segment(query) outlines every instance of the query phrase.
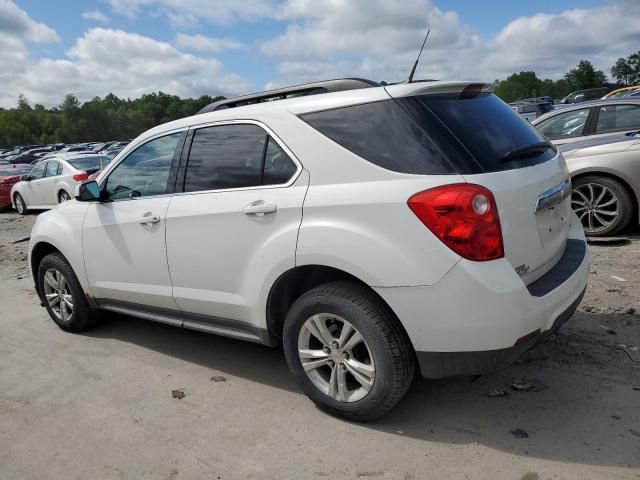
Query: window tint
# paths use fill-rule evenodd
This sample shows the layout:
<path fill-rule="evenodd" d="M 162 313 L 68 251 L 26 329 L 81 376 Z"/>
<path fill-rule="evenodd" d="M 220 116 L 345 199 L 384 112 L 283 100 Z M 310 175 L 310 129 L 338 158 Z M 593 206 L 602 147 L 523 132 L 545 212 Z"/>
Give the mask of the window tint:
<path fill-rule="evenodd" d="M 44 177 L 45 169 L 46 162 L 42 162 L 34 167 L 31 171 L 29 175 L 31 177 L 35 179 L 43 178 Z"/>
<path fill-rule="evenodd" d="M 249 187 L 261 185 L 262 161 L 267 134 L 262 129 L 255 125 L 227 125 L 203 128 L 196 131 L 194 135 L 187 164 L 184 191 L 188 192 Z"/>
<path fill-rule="evenodd" d="M 265 157 L 263 183 L 265 185 L 274 185 L 287 183 L 296 171 L 296 166 L 288 156 L 281 148 L 276 141 L 269 137 Z"/>
<path fill-rule="evenodd" d="M 57 175 L 59 163 L 56 161 L 48 161 L 47 163 L 45 176 L 48 177 L 56 176 Z"/>
<path fill-rule="evenodd" d="M 507 154 L 544 141 L 543 137 L 510 107 L 492 94 L 468 95 L 428 95 L 384 101 L 303 115 L 302 119 L 333 140 L 361 157 L 381 167 L 403 173 L 420 174 L 483 173 L 530 166 L 550 159 L 556 154 L 554 149 L 538 149 L 524 158 L 511 161 L 502 161 Z"/>
<path fill-rule="evenodd" d="M 177 133 L 152 140 L 133 151 L 111 172 L 108 178 L 105 191 L 107 198 L 113 200 L 149 196 L 167 193 L 167 184 L 174 154 L 183 133 Z"/>
<path fill-rule="evenodd" d="M 599 113 L 596 129 L 596 133 L 603 133 L 613 131 L 629 129 L 640 128 L 640 105 L 611 105 L 601 107 Z"/>
<path fill-rule="evenodd" d="M 589 112 L 589 108 L 574 110 L 567 112 L 561 113 L 552 117 L 537 125 L 536 128 L 546 137 L 551 140 L 560 138 L 578 136 L 582 135 Z"/>

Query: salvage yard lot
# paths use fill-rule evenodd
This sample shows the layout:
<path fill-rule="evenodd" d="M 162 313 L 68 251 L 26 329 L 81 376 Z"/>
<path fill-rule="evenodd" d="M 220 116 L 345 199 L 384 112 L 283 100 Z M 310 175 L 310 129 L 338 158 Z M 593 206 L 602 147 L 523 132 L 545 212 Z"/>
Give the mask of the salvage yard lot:
<path fill-rule="evenodd" d="M 213 478 L 371 478 L 394 479 L 450 478 L 570 479 L 599 478 L 640 479 L 640 349 L 640 237 L 636 231 L 624 245 L 591 244 L 592 265 L 588 291 L 576 315 L 554 337 L 505 370 L 478 378 L 467 377 L 435 381 L 416 380 L 406 398 L 388 416 L 372 424 L 352 424 L 323 414 L 298 390 L 279 350 L 114 315 L 93 330 L 77 336 L 60 331 L 39 306 L 26 265 L 27 241 L 11 243 L 26 238 L 37 215 L 0 214 L 0 478 Z M 172 390 L 181 390 L 185 397 L 173 399 Z"/>

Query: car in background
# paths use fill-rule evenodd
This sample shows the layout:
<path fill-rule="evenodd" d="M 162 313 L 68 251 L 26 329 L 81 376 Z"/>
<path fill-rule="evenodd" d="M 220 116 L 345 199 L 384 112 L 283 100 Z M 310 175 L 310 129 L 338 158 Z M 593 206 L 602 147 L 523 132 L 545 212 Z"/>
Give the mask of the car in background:
<path fill-rule="evenodd" d="M 530 122 L 552 110 L 553 110 L 553 103 L 546 101 L 540 102 L 517 101 L 519 102 L 513 102 L 509 104 L 513 110 Z"/>
<path fill-rule="evenodd" d="M 29 173 L 32 169 L 31 165 L 25 164 L 13 164 L 9 165 L 0 165 L 0 211 L 3 211 L 12 206 L 11 197 L 11 190 L 14 184 L 20 181 L 23 176 Z"/>
<path fill-rule="evenodd" d="M 48 209 L 73 197 L 77 184 L 89 179 L 90 175 L 101 170 L 109 163 L 110 159 L 104 155 L 90 154 L 85 153 L 51 158 L 44 160 L 37 164 L 23 180 L 15 184 L 11 190 L 11 200 L 14 207 L 22 216 L 30 209 Z"/>
<path fill-rule="evenodd" d="M 625 96 L 635 91 L 640 91 L 640 84 L 635 86 L 630 86 L 617 89 L 610 92 L 602 97 L 603 100 L 607 99 L 620 97 Z"/>
<path fill-rule="evenodd" d="M 626 93 L 623 97 L 623 98 L 634 97 L 640 97 L 640 89 L 638 89 Z"/>
<path fill-rule="evenodd" d="M 600 88 L 595 88 L 575 91 L 569 94 L 557 103 L 561 106 L 584 102 L 586 101 L 600 99 L 609 91 L 609 87 L 598 87 Z"/>
<path fill-rule="evenodd" d="M 560 110 L 554 110 L 531 122 L 545 137 L 557 145 L 573 142 L 582 139 L 597 137 L 616 136 L 623 133 L 628 133 L 640 129 L 640 98 L 619 97 L 611 99 L 595 101 L 566 107 Z"/>
<path fill-rule="evenodd" d="M 640 130 L 638 131 L 614 136 L 590 138 L 562 144 L 558 147 L 563 154 L 572 179 L 572 208 L 582 223 L 586 234 L 592 236 L 610 236 L 618 233 L 633 222 L 638 223 L 640 211 Z"/>
<path fill-rule="evenodd" d="M 27 164 L 40 159 L 38 154 L 43 153 L 47 153 L 51 152 L 51 147 L 43 147 L 27 150 L 12 157 L 9 161 L 10 163 L 19 164 Z"/>

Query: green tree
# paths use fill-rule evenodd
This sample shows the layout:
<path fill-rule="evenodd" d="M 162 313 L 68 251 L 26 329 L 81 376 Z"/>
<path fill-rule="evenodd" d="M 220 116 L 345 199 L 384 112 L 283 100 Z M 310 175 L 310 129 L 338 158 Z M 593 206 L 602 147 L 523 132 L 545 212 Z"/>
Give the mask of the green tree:
<path fill-rule="evenodd" d="M 600 70 L 596 70 L 592 63 L 587 60 L 581 60 L 576 68 L 570 70 L 565 74 L 564 78 L 573 90 L 579 90 L 606 86 L 607 78 L 605 74 Z"/>
<path fill-rule="evenodd" d="M 612 77 L 616 79 L 620 83 L 626 85 L 630 85 L 630 79 L 633 75 L 633 69 L 626 58 L 619 58 L 616 62 L 611 69 L 611 73 Z"/>

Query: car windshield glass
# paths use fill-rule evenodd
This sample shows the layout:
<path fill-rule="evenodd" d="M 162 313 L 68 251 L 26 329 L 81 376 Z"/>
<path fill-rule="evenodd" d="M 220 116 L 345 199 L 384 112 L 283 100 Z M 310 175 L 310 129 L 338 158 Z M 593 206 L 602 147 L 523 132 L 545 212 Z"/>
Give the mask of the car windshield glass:
<path fill-rule="evenodd" d="M 72 159 L 67 161 L 73 168 L 84 171 L 89 170 L 94 170 L 102 168 L 108 164 L 109 158 L 105 156 L 98 155 L 84 157 Z"/>

